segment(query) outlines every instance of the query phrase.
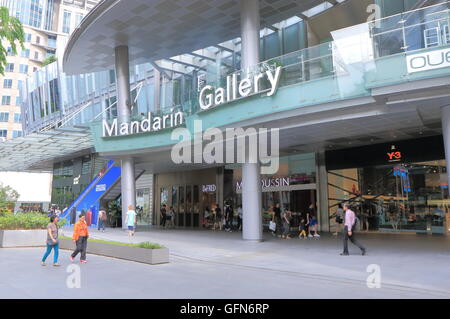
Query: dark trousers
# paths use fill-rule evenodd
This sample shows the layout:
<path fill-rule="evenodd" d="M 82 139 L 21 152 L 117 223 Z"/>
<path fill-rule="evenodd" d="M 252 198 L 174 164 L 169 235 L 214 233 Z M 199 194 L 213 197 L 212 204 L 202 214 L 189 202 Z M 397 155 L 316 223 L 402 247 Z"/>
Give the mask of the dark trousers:
<path fill-rule="evenodd" d="M 355 245 L 361 249 L 361 251 L 365 251 L 365 248 L 358 242 L 357 242 L 355 238 L 354 228 L 353 226 L 352 232 L 352 236 L 349 236 L 348 233 L 348 228 L 346 225 L 344 228 L 344 249 L 343 253 L 346 254 L 348 254 L 348 240 L 349 240 Z"/>
<path fill-rule="evenodd" d="M 238 217 L 238 223 L 237 227 L 238 229 L 241 228 L 242 224 L 242 218 L 240 217 Z"/>
<path fill-rule="evenodd" d="M 99 220 L 98 230 L 102 229 L 105 230 L 105 221 L 103 220 Z"/>
<path fill-rule="evenodd" d="M 80 236 L 76 242 L 76 248 L 74 252 L 73 252 L 71 256 L 74 258 L 76 257 L 78 253 L 81 253 L 81 257 L 80 260 L 86 260 L 87 239 L 87 237 L 85 236 Z"/>
<path fill-rule="evenodd" d="M 167 215 L 163 215 L 161 218 L 160 222 L 160 226 L 166 227 L 165 226 L 167 217 L 165 216 Z"/>
<path fill-rule="evenodd" d="M 283 234 L 283 223 L 281 217 L 276 217 L 275 220 L 276 223 L 276 227 L 275 234 L 279 234 L 277 235 Z"/>

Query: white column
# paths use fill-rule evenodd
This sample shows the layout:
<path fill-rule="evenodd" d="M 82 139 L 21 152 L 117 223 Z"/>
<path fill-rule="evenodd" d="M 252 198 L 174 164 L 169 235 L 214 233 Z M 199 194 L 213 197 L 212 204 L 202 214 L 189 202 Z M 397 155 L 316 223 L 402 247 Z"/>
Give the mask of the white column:
<path fill-rule="evenodd" d="M 253 241 L 262 241 L 262 207 L 261 190 L 260 167 L 258 154 L 249 154 L 245 162 L 242 166 L 242 197 L 243 219 L 243 239 Z M 259 12 L 259 0 L 246 0 L 241 2 L 241 37 L 242 41 L 241 45 L 242 49 L 241 54 L 241 65 L 242 69 L 247 70 L 258 64 L 260 59 L 259 50 L 260 15 Z"/>
<path fill-rule="evenodd" d="M 117 101 L 118 119 L 119 123 L 130 122 L 131 118 L 131 104 L 130 83 L 128 48 L 127 46 L 118 46 L 115 50 L 116 85 L 117 95 Z M 121 183 L 122 205 L 122 228 L 126 228 L 125 222 L 126 214 L 129 205 L 135 206 L 136 199 L 135 192 L 134 159 L 131 157 L 126 157 L 121 159 Z"/>
<path fill-rule="evenodd" d="M 450 187 L 450 169 L 449 171 L 450 165 L 450 105 L 442 107 L 442 130 L 444 143 L 445 155 L 447 170 L 447 179 L 449 187 Z M 449 235 L 449 232 L 450 226 L 447 222 L 447 215 L 445 216 L 444 225 L 444 235 Z M 450 188 L 448 190 L 450 193 Z"/>

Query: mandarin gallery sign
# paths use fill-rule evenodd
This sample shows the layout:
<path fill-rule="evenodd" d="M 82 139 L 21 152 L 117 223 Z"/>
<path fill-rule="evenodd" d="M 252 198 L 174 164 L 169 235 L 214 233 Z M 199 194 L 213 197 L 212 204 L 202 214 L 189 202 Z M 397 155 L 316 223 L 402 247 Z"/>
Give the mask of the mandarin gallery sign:
<path fill-rule="evenodd" d="M 131 135 L 135 134 L 151 132 L 155 132 L 169 128 L 173 128 L 182 125 L 184 122 L 184 113 L 180 111 L 174 113 L 168 114 L 161 116 L 154 116 L 149 111 L 147 116 L 139 121 L 123 122 L 119 124 L 117 118 L 112 121 L 111 123 L 107 120 L 103 120 L 103 132 L 102 137 L 123 136 Z"/>
<path fill-rule="evenodd" d="M 261 80 L 266 81 L 270 84 L 268 91 L 267 96 L 272 96 L 276 91 L 278 87 L 281 74 L 281 66 L 279 66 L 274 70 L 268 70 L 265 72 L 256 74 L 251 77 L 249 76 L 238 82 L 238 74 L 234 73 L 226 77 L 226 88 L 221 87 L 217 88 L 210 85 L 205 85 L 200 92 L 199 97 L 199 105 L 202 110 L 206 110 L 212 107 L 231 102 L 238 99 L 261 93 L 262 86 L 261 84 Z"/>

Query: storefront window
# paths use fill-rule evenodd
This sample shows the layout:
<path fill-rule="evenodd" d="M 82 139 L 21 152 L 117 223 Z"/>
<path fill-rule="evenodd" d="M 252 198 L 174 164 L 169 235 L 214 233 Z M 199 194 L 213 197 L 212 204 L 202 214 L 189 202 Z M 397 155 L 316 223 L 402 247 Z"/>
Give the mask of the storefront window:
<path fill-rule="evenodd" d="M 440 234 L 444 233 L 445 220 L 449 213 L 448 185 L 447 180 L 446 164 L 444 160 L 392 164 L 350 169 L 333 170 L 328 172 L 329 213 L 332 227 L 336 227 L 334 215 L 339 203 L 348 202 L 353 205 L 358 217 L 361 230 L 427 233 L 433 233 Z"/>
<path fill-rule="evenodd" d="M 152 213 L 150 210 L 150 191 L 149 187 L 144 189 L 137 189 L 136 192 L 136 204 L 137 220 L 137 224 L 140 225 L 151 225 L 152 217 Z"/>

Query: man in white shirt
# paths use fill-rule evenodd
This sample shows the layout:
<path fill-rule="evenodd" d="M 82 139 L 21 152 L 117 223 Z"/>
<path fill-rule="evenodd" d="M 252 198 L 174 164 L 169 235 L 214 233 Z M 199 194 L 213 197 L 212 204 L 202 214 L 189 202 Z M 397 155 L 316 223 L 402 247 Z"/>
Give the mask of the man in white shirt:
<path fill-rule="evenodd" d="M 344 204 L 345 217 L 344 230 L 344 249 L 342 254 L 341 252 L 341 256 L 347 256 L 349 255 L 348 248 L 348 238 L 355 245 L 359 247 L 361 249 L 362 255 L 365 255 L 366 251 L 366 249 L 361 244 L 357 242 L 354 236 L 354 232 L 353 232 L 356 220 L 355 213 L 351 210 L 350 209 L 348 204 Z"/>

